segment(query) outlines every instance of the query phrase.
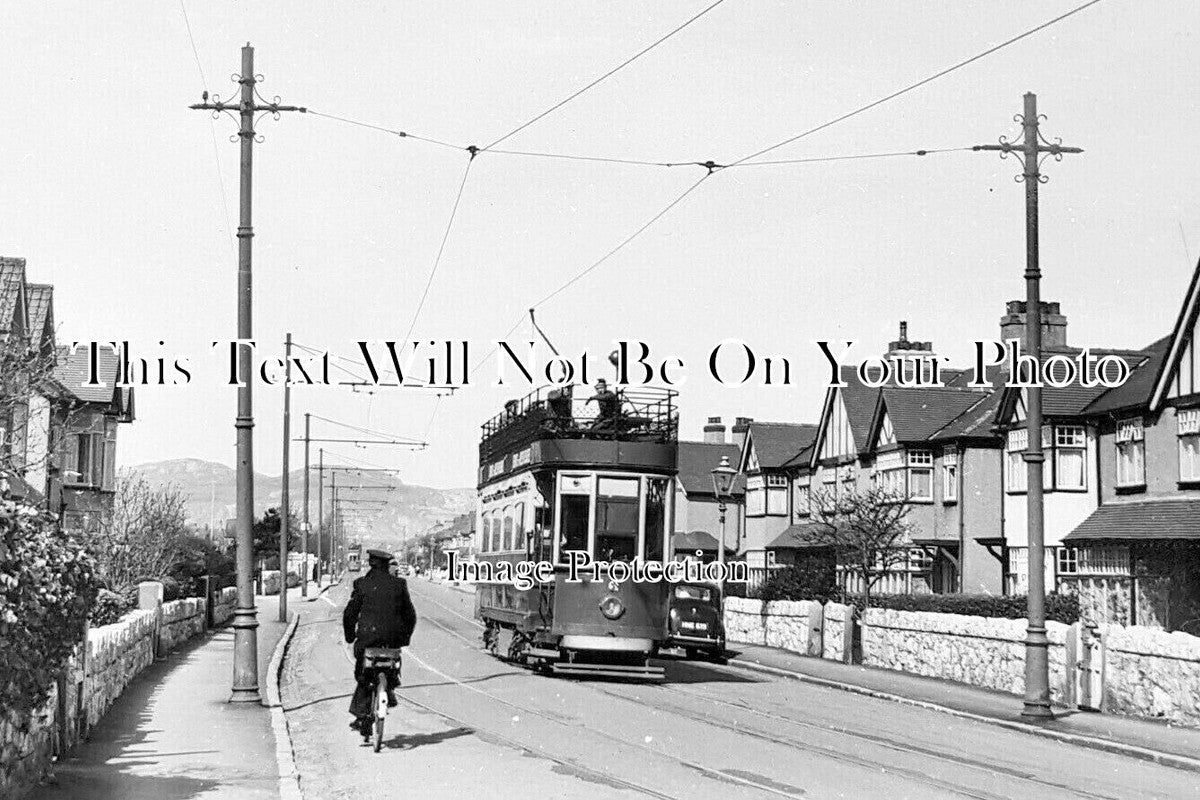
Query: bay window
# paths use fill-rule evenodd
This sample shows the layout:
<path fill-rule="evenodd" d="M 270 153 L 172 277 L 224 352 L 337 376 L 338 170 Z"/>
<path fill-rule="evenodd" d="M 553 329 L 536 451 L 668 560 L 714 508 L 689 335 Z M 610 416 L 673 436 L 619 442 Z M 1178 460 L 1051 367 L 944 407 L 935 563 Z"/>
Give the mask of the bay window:
<path fill-rule="evenodd" d="M 1115 440 L 1117 452 L 1116 484 L 1118 488 L 1145 487 L 1145 469 L 1144 430 L 1142 420 L 1138 418 L 1118 422 Z"/>

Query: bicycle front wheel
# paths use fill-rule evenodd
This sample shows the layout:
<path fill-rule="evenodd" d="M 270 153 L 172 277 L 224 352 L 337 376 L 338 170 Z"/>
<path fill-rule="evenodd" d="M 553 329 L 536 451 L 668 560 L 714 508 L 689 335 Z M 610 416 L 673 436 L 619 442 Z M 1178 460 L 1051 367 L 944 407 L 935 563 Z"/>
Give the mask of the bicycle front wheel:
<path fill-rule="evenodd" d="M 382 746 L 384 727 L 388 704 L 386 675 L 381 671 L 377 678 L 375 702 L 374 752 L 378 753 Z"/>

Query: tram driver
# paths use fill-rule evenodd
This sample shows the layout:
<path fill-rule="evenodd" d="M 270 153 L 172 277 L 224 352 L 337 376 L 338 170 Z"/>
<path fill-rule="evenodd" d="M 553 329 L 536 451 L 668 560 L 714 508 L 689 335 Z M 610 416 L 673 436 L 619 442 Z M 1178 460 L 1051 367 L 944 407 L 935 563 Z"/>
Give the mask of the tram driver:
<path fill-rule="evenodd" d="M 416 623 L 416 614 L 404 579 L 390 573 L 389 568 L 394 556 L 387 551 L 372 549 L 367 551 L 369 572 L 354 581 L 352 595 L 344 610 L 343 619 L 345 642 L 354 644 L 356 686 L 349 709 L 354 718 L 349 727 L 369 737 L 373 722 L 372 695 L 375 678 L 364 671 L 364 654 L 367 647 L 398 648 L 408 646 Z M 389 708 L 397 704 L 394 691 L 399 685 L 399 674 L 392 672 L 387 675 Z"/>

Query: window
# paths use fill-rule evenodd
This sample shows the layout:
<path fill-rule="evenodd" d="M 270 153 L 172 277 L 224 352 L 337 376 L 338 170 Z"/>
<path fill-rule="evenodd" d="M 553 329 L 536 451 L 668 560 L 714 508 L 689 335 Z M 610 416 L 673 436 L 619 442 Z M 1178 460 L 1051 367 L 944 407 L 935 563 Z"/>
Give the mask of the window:
<path fill-rule="evenodd" d="M 502 551 L 502 546 L 503 522 L 501 517 L 501 513 L 498 509 L 497 511 L 492 512 L 492 540 L 491 551 Z"/>
<path fill-rule="evenodd" d="M 953 503 L 957 501 L 957 452 L 944 452 L 942 458 L 942 497 L 943 503 Z"/>
<path fill-rule="evenodd" d="M 763 516 L 766 511 L 766 500 L 763 476 L 747 476 L 746 487 L 746 516 Z"/>
<path fill-rule="evenodd" d="M 811 512 L 811 487 L 810 483 L 811 479 L 808 475 L 797 479 L 795 487 L 795 509 L 797 516 L 808 516 Z"/>
<path fill-rule="evenodd" d="M 768 567 L 773 567 L 777 566 L 777 552 L 774 550 L 767 550 L 766 553 L 766 563 Z"/>
<path fill-rule="evenodd" d="M 596 511 L 596 560 L 611 561 L 629 561 L 636 555 L 639 520 L 639 480 L 635 478 L 629 479 L 607 478 L 601 477 L 599 481 Z"/>
<path fill-rule="evenodd" d="M 648 561 L 659 561 L 663 560 L 663 555 L 666 532 L 666 498 L 669 484 L 668 480 L 660 478 L 647 478 L 645 534 L 645 556 Z"/>
<path fill-rule="evenodd" d="M 933 562 L 933 557 L 930 551 L 923 548 L 912 548 L 909 552 L 909 566 L 912 571 L 921 572 L 927 572 L 932 570 Z"/>
<path fill-rule="evenodd" d="M 1086 489 L 1086 472 L 1085 468 L 1086 436 L 1083 426 L 1054 426 L 1054 489 L 1081 490 Z"/>
<path fill-rule="evenodd" d="M 1144 432 L 1142 420 L 1137 419 L 1118 422 L 1115 440 L 1117 449 L 1117 487 L 1141 487 L 1145 485 L 1144 442 Z"/>
<path fill-rule="evenodd" d="M 487 552 L 490 548 L 490 516 L 486 513 L 482 515 L 481 532 L 482 536 L 481 540 L 480 549 Z"/>
<path fill-rule="evenodd" d="M 697 600 L 703 602 L 711 602 L 713 598 L 712 590 L 708 588 L 691 584 L 677 584 L 674 589 L 674 598 L 684 600 Z"/>
<path fill-rule="evenodd" d="M 1061 547 L 1057 549 L 1057 570 L 1059 575 L 1074 575 L 1079 573 L 1079 549 L 1071 547 Z"/>
<path fill-rule="evenodd" d="M 766 476 L 767 493 L 766 498 L 766 514 L 774 516 L 786 516 L 788 512 L 788 478 L 783 475 L 770 474 Z"/>
<path fill-rule="evenodd" d="M 524 549 L 526 546 L 524 515 L 525 502 L 521 502 L 516 504 L 514 508 L 514 536 L 513 547 L 516 549 Z"/>
<path fill-rule="evenodd" d="M 503 541 L 502 550 L 507 551 L 512 550 L 514 546 L 514 526 L 513 511 L 511 507 L 507 507 L 504 511 L 503 518 Z"/>
<path fill-rule="evenodd" d="M 1200 409 L 1190 409 L 1178 412 L 1179 456 L 1180 482 L 1200 482 Z"/>
<path fill-rule="evenodd" d="M 588 551 L 589 518 L 591 509 L 591 495 L 570 495 L 564 494 L 561 499 L 560 524 L 560 559 L 566 561 L 565 551 Z"/>
<path fill-rule="evenodd" d="M 1027 488 L 1027 468 L 1022 456 L 1028 441 L 1027 431 L 1023 429 L 1008 431 L 1007 438 L 1005 460 L 1005 479 L 1007 491 L 1011 493 L 1025 492 Z"/>
<path fill-rule="evenodd" d="M 910 500 L 921 501 L 933 501 L 933 459 L 932 452 L 927 450 L 908 451 L 907 457 L 909 468 L 908 492 Z"/>

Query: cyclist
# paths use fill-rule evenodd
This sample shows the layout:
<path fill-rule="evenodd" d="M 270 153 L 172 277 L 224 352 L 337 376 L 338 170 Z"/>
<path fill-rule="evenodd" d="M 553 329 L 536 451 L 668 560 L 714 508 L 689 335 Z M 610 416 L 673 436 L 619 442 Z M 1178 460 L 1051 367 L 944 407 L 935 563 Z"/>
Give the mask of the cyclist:
<path fill-rule="evenodd" d="M 364 650 L 369 647 L 398 648 L 408 646 L 416 623 L 416 614 L 404 579 L 391 575 L 388 567 L 394 556 L 386 551 L 372 549 L 367 551 L 369 572 L 354 581 L 352 594 L 343 614 L 344 640 L 354 645 L 356 687 L 348 710 L 355 718 L 349 726 L 366 737 L 370 737 L 373 721 L 372 699 L 375 676 L 364 669 Z M 387 677 L 389 708 L 397 704 L 394 691 L 399 684 L 398 672 L 390 670 Z"/>

